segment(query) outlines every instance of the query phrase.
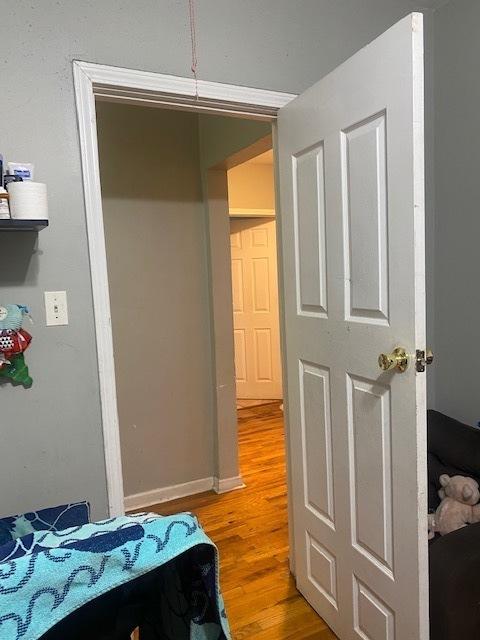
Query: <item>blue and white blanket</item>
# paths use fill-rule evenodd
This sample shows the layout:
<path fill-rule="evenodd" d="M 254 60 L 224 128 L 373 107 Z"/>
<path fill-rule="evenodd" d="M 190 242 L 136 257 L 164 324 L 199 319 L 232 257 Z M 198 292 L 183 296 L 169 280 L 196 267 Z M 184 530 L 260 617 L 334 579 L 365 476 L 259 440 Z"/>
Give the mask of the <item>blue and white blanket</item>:
<path fill-rule="evenodd" d="M 190 601 L 187 607 L 169 607 L 170 629 L 177 625 L 188 626 L 188 636 L 178 634 L 172 637 L 189 637 L 196 640 L 230 640 L 230 634 L 218 583 L 218 561 L 216 548 L 201 528 L 193 514 L 183 513 L 168 517 L 146 514 L 120 517 L 58 531 L 36 531 L 2 545 L 0 564 L 0 638 L 11 640 L 36 640 L 60 621 L 86 603 L 175 559 L 192 550 L 200 550 L 196 584 L 188 586 Z M 172 586 L 178 602 L 179 579 Z"/>

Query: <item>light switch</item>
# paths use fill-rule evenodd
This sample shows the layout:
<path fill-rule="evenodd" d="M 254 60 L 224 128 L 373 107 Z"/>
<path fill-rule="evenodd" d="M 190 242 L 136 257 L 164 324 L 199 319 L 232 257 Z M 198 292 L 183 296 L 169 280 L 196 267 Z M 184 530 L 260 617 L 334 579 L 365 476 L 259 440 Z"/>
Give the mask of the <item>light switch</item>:
<path fill-rule="evenodd" d="M 66 291 L 47 291 L 43 293 L 45 297 L 46 321 L 46 325 L 49 326 L 68 325 L 68 317 L 67 296 Z"/>

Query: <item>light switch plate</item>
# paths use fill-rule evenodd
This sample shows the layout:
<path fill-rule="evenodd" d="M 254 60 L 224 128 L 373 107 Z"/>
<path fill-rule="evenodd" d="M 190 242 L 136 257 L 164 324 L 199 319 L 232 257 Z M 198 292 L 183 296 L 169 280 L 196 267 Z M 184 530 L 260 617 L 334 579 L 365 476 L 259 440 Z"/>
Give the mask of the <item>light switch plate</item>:
<path fill-rule="evenodd" d="M 68 317 L 67 296 L 66 291 L 45 291 L 44 294 L 45 298 L 46 320 L 46 325 L 51 326 L 68 325 Z"/>

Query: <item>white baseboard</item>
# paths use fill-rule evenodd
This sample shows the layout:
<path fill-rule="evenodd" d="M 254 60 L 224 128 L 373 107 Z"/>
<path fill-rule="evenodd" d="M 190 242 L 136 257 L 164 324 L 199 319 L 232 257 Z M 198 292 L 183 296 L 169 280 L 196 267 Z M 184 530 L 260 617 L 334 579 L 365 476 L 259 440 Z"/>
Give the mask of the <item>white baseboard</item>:
<path fill-rule="evenodd" d="M 214 478 L 213 490 L 218 494 L 225 493 L 234 490 L 243 488 L 246 486 L 243 481 L 241 476 L 232 477 L 224 479 Z"/>
<path fill-rule="evenodd" d="M 207 478 L 195 480 L 189 482 L 156 489 L 124 497 L 124 503 L 126 511 L 148 507 L 152 505 L 208 491 L 213 489 L 214 482 L 214 478 L 211 477 Z"/>
<path fill-rule="evenodd" d="M 195 480 L 189 482 L 151 490 L 126 496 L 124 500 L 124 506 L 126 511 L 145 508 L 157 504 L 213 490 L 219 494 L 245 487 L 241 477 L 237 476 L 232 478 L 220 479 L 213 477 Z"/>

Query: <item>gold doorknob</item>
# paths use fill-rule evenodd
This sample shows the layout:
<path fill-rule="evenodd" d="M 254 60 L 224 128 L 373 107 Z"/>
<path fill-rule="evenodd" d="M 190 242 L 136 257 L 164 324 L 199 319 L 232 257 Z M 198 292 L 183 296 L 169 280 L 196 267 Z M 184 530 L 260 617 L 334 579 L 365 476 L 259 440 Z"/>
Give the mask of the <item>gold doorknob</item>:
<path fill-rule="evenodd" d="M 433 364 L 434 355 L 431 349 L 426 349 L 425 351 L 416 349 L 416 360 L 415 367 L 417 372 L 424 372 L 427 365 Z"/>
<path fill-rule="evenodd" d="M 396 369 L 400 372 L 404 372 L 408 366 L 408 355 L 403 347 L 398 347 L 391 353 L 385 354 L 383 353 L 379 355 L 378 362 L 379 366 L 383 371 L 387 371 Z"/>

